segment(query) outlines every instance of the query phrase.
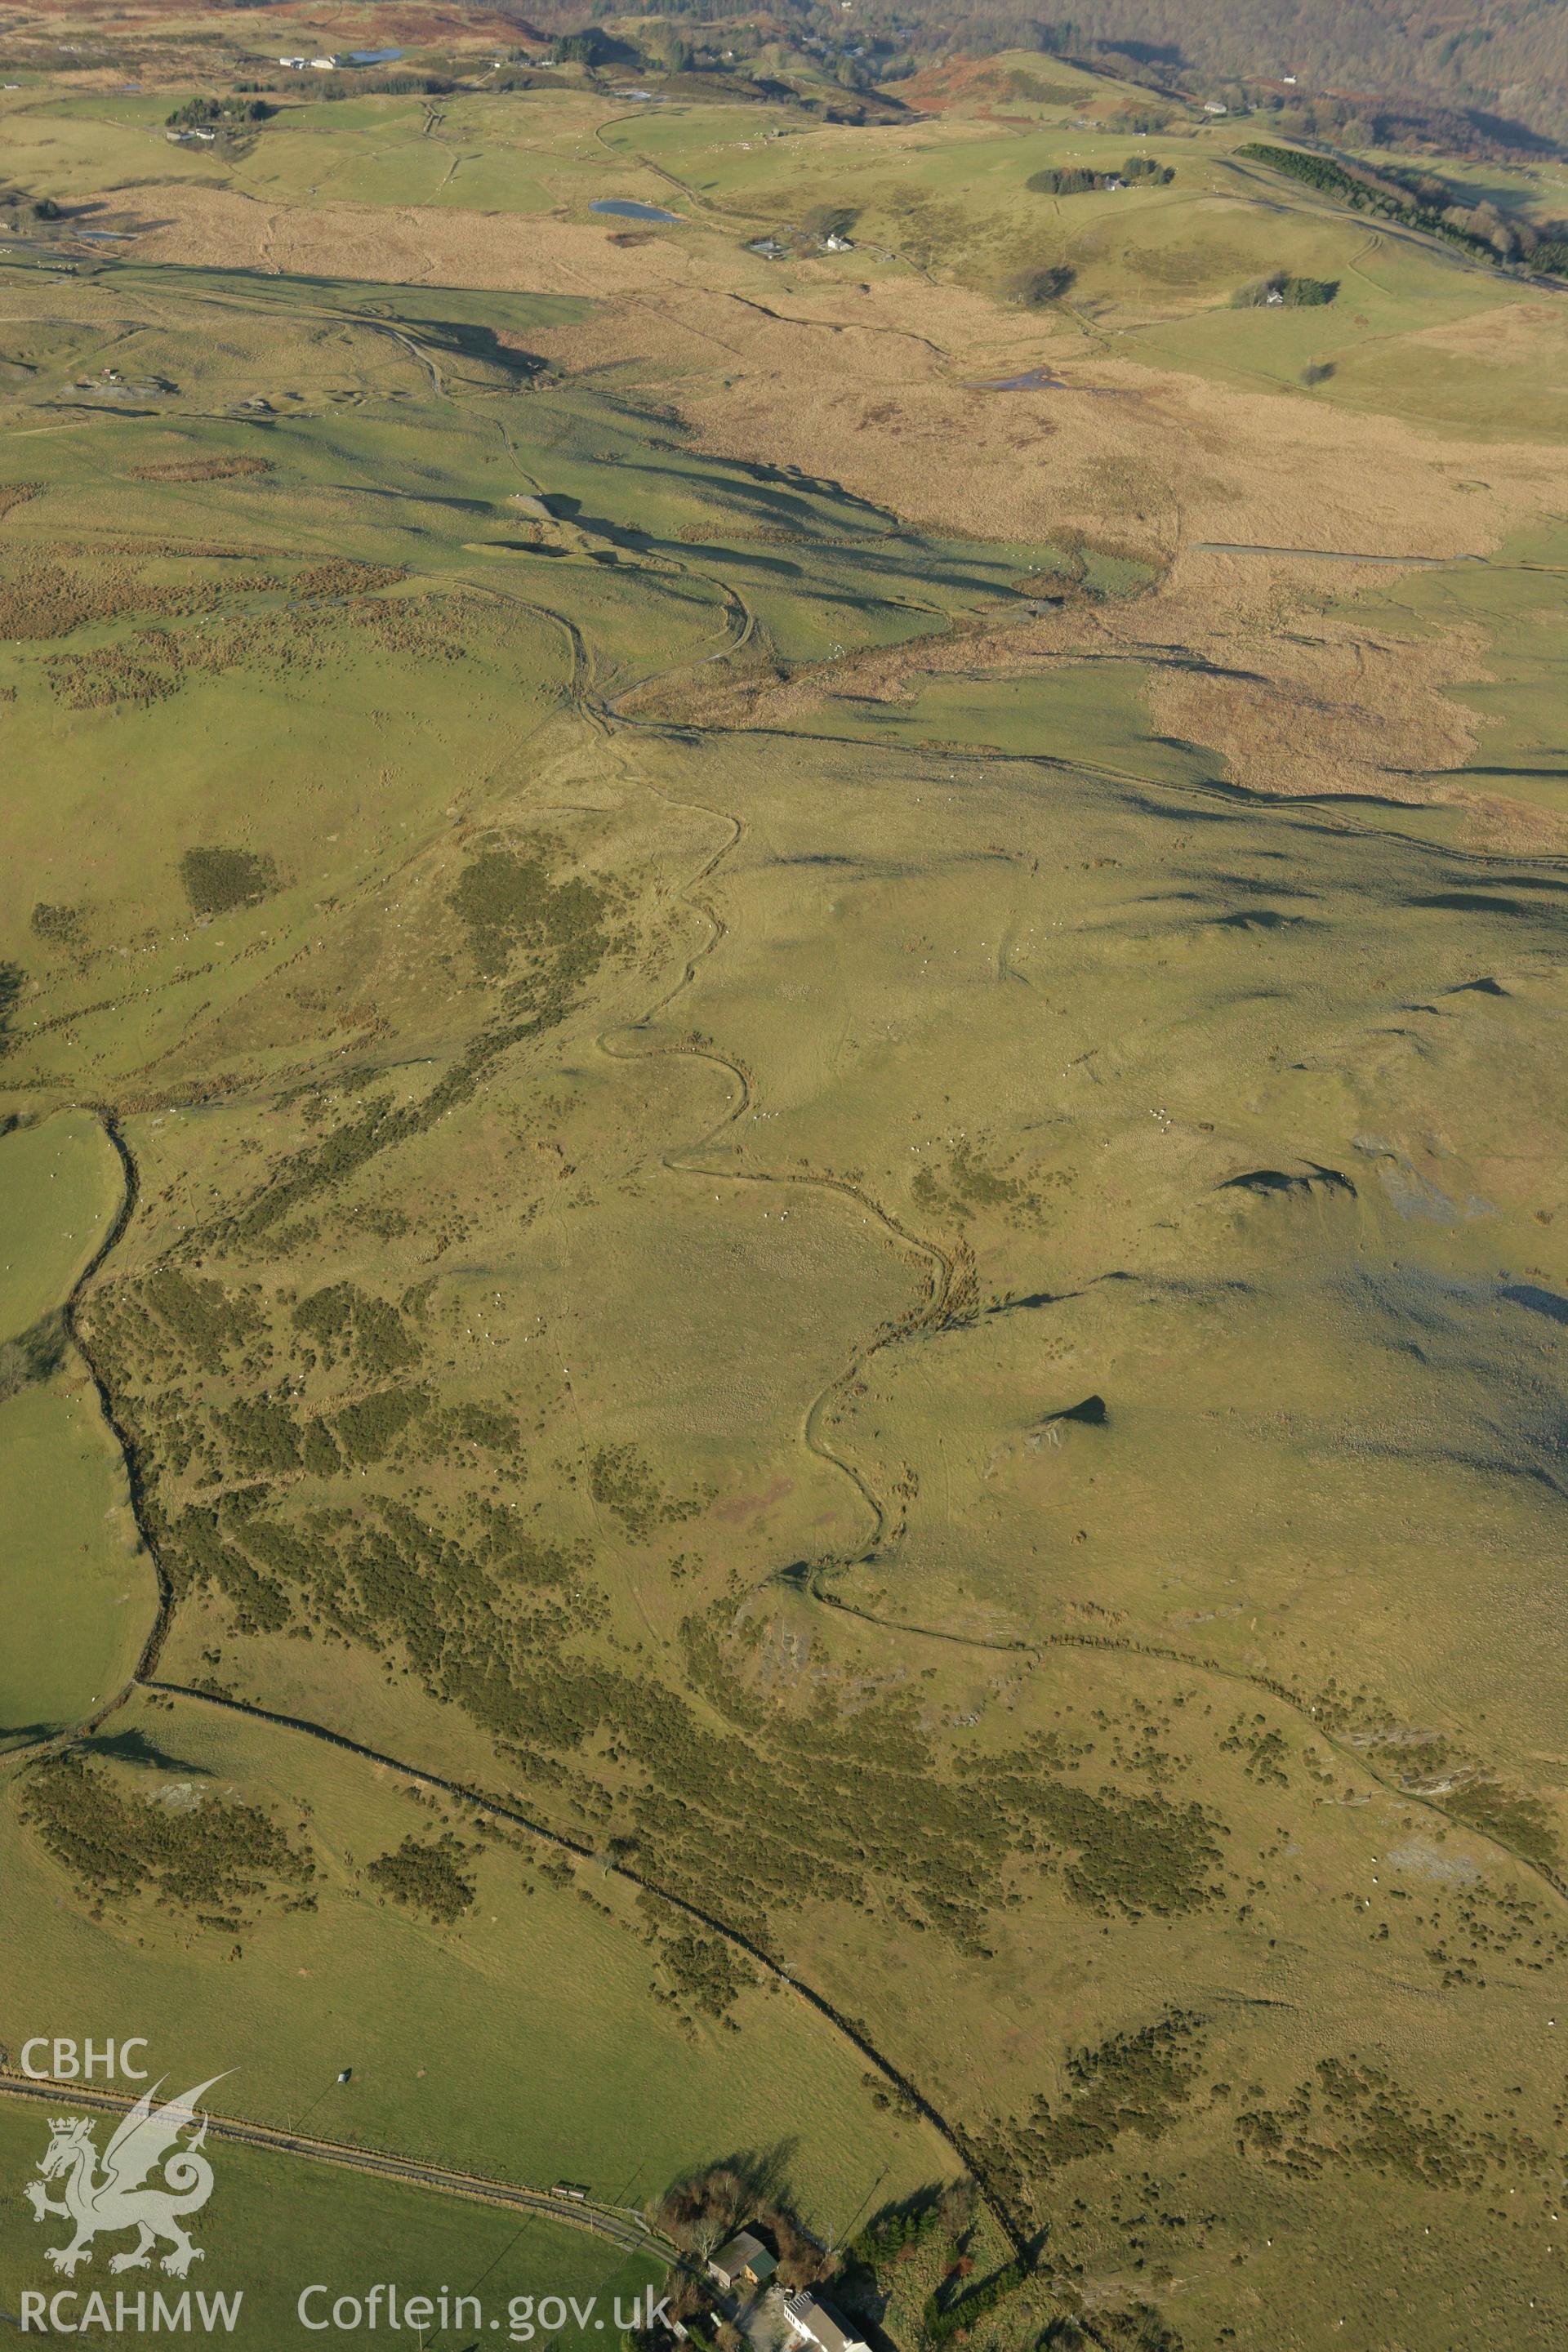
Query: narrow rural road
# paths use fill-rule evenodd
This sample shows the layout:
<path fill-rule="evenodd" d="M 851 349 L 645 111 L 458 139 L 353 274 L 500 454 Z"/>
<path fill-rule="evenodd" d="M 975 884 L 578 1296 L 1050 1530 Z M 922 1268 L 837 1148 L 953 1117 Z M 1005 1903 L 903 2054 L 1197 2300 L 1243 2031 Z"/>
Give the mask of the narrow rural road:
<path fill-rule="evenodd" d="M 668 2265 L 679 2265 L 684 2258 L 672 2242 L 628 2213 L 595 2203 L 401 2158 L 214 2114 L 207 2116 L 208 2137 L 292 2155 L 396 2180 L 479 2203 L 540 2214 L 595 2233 Z M 120 2115 L 137 2104 L 132 2094 L 18 2075 L 0 2069 L 0 2096 L 30 2101 L 56 2111 L 81 2106 Z"/>

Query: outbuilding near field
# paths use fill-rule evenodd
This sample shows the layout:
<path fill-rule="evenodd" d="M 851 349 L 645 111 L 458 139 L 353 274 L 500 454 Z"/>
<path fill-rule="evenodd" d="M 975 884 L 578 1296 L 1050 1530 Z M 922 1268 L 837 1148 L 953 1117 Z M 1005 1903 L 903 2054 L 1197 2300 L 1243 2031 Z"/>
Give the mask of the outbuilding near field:
<path fill-rule="evenodd" d="M 759 2236 L 749 2231 L 742 2231 L 718 2251 L 709 2261 L 709 2270 L 717 2282 L 729 2290 L 743 2287 L 755 2291 L 769 2283 L 777 2269 L 777 2259 Z"/>

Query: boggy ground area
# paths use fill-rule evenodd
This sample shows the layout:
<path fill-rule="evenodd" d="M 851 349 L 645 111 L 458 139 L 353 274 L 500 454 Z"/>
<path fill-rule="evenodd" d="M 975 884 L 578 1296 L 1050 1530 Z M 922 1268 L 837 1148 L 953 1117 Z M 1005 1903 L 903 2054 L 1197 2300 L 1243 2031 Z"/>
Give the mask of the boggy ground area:
<path fill-rule="evenodd" d="M 527 98 L 546 177 L 527 242 L 404 269 L 426 221 L 362 185 L 351 272 L 320 182 L 274 187 L 264 256 L 240 185 L 184 194 L 118 258 L 3 257 L 0 719 L 14 818 L 5 926 L 3 1437 L 29 1506 L 4 1682 L 5 1871 L 20 1894 L 0 2039 L 110 2000 L 194 2080 L 231 2063 L 230 2112 L 297 2126 L 348 2064 L 337 2137 L 632 2205 L 726 2162 L 856 2259 L 841 2287 L 912 2345 L 981 2281 L 974 2340 L 1250 2345 L 1554 2340 L 1568 1926 L 1557 1643 L 1562 1398 L 1562 779 L 1551 645 L 1561 584 L 1561 450 L 1530 406 L 1458 423 L 1426 375 L 1257 381 L 1207 230 L 1210 278 L 1116 266 L 1181 317 L 1008 308 L 959 232 L 847 286 L 820 252 L 769 267 L 694 204 L 683 258 L 578 215 L 550 173 L 606 104 L 583 87 Z M 1400 332 L 1545 349 L 1556 301 L 1403 248 L 1384 294 Z M 962 214 L 952 113 L 888 132 Z M 695 104 L 646 150 L 677 179 L 727 128 Z M 361 172 L 364 125 L 346 101 L 286 131 Z M 1063 145 L 1039 111 L 963 131 L 990 158 Z M 938 2262 L 921 2197 L 964 2175 L 978 2200 Z M 817 126 L 812 147 L 852 187 L 872 131 Z M 79 192 L 113 115 L 79 105 Z M 8 2281 L 37 2263 L 25 2213 L 5 2248 Z M 1301 198 L 1302 253 L 1342 232 Z"/>

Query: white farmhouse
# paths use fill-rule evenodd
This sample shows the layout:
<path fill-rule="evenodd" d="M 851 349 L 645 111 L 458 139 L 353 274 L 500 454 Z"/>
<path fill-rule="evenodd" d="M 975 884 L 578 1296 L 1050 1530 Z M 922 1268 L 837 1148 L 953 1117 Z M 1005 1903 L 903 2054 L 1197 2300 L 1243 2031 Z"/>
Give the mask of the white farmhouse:
<path fill-rule="evenodd" d="M 826 2301 L 812 2289 L 805 2289 L 784 2300 L 784 2311 L 797 2335 L 816 2347 L 818 2352 L 868 2352 L 868 2347 L 860 2340 Z"/>

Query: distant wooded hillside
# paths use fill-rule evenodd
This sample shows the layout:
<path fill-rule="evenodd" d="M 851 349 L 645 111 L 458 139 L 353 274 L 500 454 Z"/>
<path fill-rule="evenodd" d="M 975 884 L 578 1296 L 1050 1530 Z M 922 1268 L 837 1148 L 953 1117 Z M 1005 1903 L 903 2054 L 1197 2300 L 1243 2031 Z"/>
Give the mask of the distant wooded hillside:
<path fill-rule="evenodd" d="M 1085 55 L 1116 56 L 1159 76 L 1207 85 L 1226 80 L 1278 81 L 1295 74 L 1302 89 L 1332 89 L 1472 110 L 1524 126 L 1553 142 L 1568 137 L 1568 5 L 1560 0 L 1075 0 L 1068 23 L 1025 7 L 953 5 L 953 0 L 899 0 L 891 13 L 966 49 L 1042 46 Z M 862 21 L 877 13 L 874 2 L 856 9 Z"/>

